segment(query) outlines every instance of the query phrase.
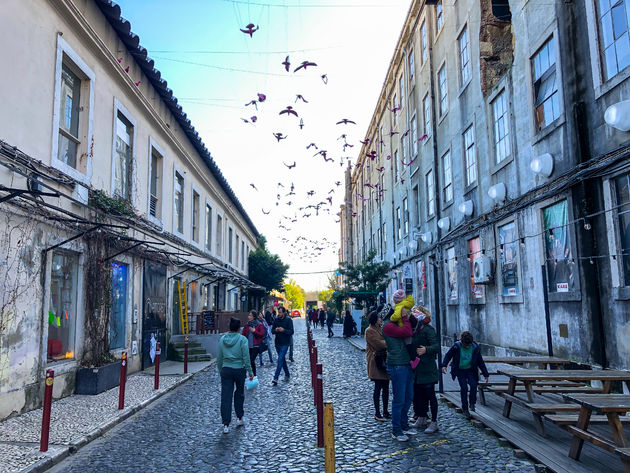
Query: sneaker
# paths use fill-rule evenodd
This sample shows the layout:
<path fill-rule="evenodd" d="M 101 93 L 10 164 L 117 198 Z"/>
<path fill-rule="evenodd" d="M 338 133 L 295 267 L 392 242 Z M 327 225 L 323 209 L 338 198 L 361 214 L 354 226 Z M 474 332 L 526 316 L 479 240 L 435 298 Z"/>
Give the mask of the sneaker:
<path fill-rule="evenodd" d="M 462 411 L 463 415 L 468 419 L 472 419 L 470 418 L 472 417 L 469 410 L 467 409 L 466 409 Z"/>
<path fill-rule="evenodd" d="M 288 382 L 290 380 L 290 376 L 286 376 L 283 378 L 285 379 L 283 380 Z"/>
<path fill-rule="evenodd" d="M 470 407 L 470 411 L 475 412 L 476 412 L 476 409 L 474 404 L 473 403 Z"/>
<path fill-rule="evenodd" d="M 294 362 L 294 359 L 293 358 L 289 358 L 290 363 L 291 362 Z"/>
<path fill-rule="evenodd" d="M 378 421 L 383 422 L 385 421 L 385 418 L 381 416 L 381 415 L 377 413 L 377 414 L 374 415 L 374 419 Z"/>
<path fill-rule="evenodd" d="M 237 427 L 241 427 L 245 425 L 245 420 L 244 422 L 243 418 L 239 418 L 241 419 L 237 419 L 236 424 Z"/>
<path fill-rule="evenodd" d="M 275 378 L 272 382 L 273 387 L 274 386 L 277 386 L 278 384 L 277 378 L 276 380 Z"/>
<path fill-rule="evenodd" d="M 427 434 L 433 434 L 439 431 L 439 428 L 436 422 L 431 421 L 428 426 L 424 431 Z"/>
<path fill-rule="evenodd" d="M 403 434 L 407 435 L 408 436 L 414 436 L 418 434 L 418 432 L 416 429 L 409 427 L 407 429 L 403 429 Z"/>
<path fill-rule="evenodd" d="M 230 430 L 229 426 L 228 425 L 224 425 L 223 428 L 223 434 L 229 434 Z"/>
<path fill-rule="evenodd" d="M 426 427 L 427 423 L 427 418 L 425 417 L 418 417 L 414 422 L 410 422 L 410 426 L 417 429 L 420 428 Z"/>
<path fill-rule="evenodd" d="M 412 370 L 416 370 L 415 369 L 419 363 L 420 359 L 416 357 L 415 359 L 410 362 L 411 368 Z"/>
<path fill-rule="evenodd" d="M 394 434 L 392 432 L 392 438 L 400 442 L 406 442 L 410 439 L 409 438 L 408 436 L 403 434 L 404 433 Z"/>

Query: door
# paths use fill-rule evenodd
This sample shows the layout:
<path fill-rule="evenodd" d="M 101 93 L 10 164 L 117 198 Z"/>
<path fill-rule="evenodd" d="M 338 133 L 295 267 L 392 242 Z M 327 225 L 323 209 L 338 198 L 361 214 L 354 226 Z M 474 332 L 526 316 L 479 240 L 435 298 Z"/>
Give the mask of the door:
<path fill-rule="evenodd" d="M 163 355 L 165 360 L 166 350 L 166 321 L 167 291 L 166 266 L 161 264 L 145 261 L 144 266 L 143 289 L 143 312 L 142 335 L 142 370 L 154 364 L 150 356 L 152 334 L 161 345 Z"/>

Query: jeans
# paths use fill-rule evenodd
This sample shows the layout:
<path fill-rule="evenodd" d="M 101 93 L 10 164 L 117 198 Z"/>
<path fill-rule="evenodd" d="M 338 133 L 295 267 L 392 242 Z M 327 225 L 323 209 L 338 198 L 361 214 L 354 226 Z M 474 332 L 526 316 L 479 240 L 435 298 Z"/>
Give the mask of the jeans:
<path fill-rule="evenodd" d="M 244 368 L 237 369 L 228 367 L 223 367 L 221 371 L 221 403 L 220 408 L 223 425 L 229 425 L 231 421 L 232 401 L 232 395 L 234 399 L 234 408 L 238 419 L 242 418 L 244 414 L 244 387 L 246 372 Z"/>
<path fill-rule="evenodd" d="M 332 337 L 334 336 L 333 327 L 333 323 L 327 323 L 328 331 L 328 337 Z"/>
<path fill-rule="evenodd" d="M 373 380 L 374 382 L 373 400 L 375 411 L 375 413 L 379 418 L 381 413 L 379 399 L 382 393 L 383 414 L 388 414 L 389 396 L 389 380 Z"/>
<path fill-rule="evenodd" d="M 462 406 L 462 410 L 468 410 L 469 406 L 473 406 L 476 404 L 477 396 L 477 391 L 478 381 L 476 375 L 471 368 L 464 370 L 459 370 L 457 377 L 460 387 L 460 393 Z M 468 388 L 470 385 L 470 392 L 468 397 Z"/>
<path fill-rule="evenodd" d="M 252 348 L 249 348 L 249 352 L 250 362 L 254 376 L 256 376 L 257 375 L 255 361 L 257 356 L 259 352 L 259 348 L 256 346 Z"/>
<path fill-rule="evenodd" d="M 420 384 L 414 383 L 414 397 L 413 399 L 414 413 L 416 417 L 421 417 L 428 418 L 429 404 L 431 409 L 431 419 L 434 423 L 437 419 L 438 405 L 435 390 L 435 383 L 425 384 Z"/>
<path fill-rule="evenodd" d="M 292 335 L 290 341 L 289 356 L 289 360 L 293 361 L 293 348 L 294 346 L 293 341 L 293 337 Z"/>
<path fill-rule="evenodd" d="M 394 435 L 400 435 L 405 430 L 409 430 L 408 417 L 408 412 L 412 402 L 413 394 L 413 372 L 408 364 L 400 366 L 387 364 L 387 371 L 391 378 L 393 395 L 392 408 L 392 427 Z"/>
<path fill-rule="evenodd" d="M 272 345 L 272 339 L 268 337 L 265 340 L 266 344 L 267 342 L 268 350 L 267 350 L 269 357 L 269 361 L 270 363 L 274 363 L 274 361 L 272 357 L 272 351 L 271 353 Z M 261 352 L 260 351 L 258 355 L 259 359 L 260 365 L 263 366 L 263 353 Z"/>
<path fill-rule="evenodd" d="M 278 379 L 281 371 L 284 370 L 285 376 L 289 377 L 290 375 L 286 359 L 286 356 L 289 349 L 289 345 L 276 345 L 276 349 L 278 356 L 277 361 L 277 365 L 276 370 L 274 376 L 274 380 Z"/>

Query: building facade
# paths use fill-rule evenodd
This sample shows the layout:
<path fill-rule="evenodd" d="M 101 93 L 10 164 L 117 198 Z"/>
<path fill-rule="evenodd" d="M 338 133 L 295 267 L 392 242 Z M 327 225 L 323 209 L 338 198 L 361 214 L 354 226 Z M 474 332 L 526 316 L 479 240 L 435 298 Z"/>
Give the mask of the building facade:
<path fill-rule="evenodd" d="M 179 288 L 186 284 L 188 310 L 245 311 L 251 305 L 249 290 L 256 286 L 247 279 L 249 253 L 257 247 L 258 232 L 177 101 L 116 5 L 108 0 L 10 0 L 0 21 L 0 37 L 5 62 L 14 72 L 0 75 L 0 88 L 3 105 L 0 115 L 0 294 L 0 419 L 39 406 L 46 369 L 55 369 L 54 397 L 66 395 L 74 391 L 76 370 L 81 362 L 94 362 L 94 346 L 105 343 L 111 355 L 120 358 L 121 351 L 128 351 L 130 372 L 151 366 L 151 340 L 160 340 L 165 351 L 170 336 L 183 333 Z"/>
<path fill-rule="evenodd" d="M 620 0 L 612 5 L 591 0 L 554 2 L 474 0 L 452 2 L 413 0 L 393 56 L 350 183 L 353 209 L 351 262 L 360 261 L 371 248 L 393 265 L 387 297 L 400 286 L 435 313 L 444 344 L 452 343 L 454 334 L 470 329 L 489 354 L 550 353 L 587 364 L 630 369 L 628 302 L 630 229 L 627 224 L 630 139 L 627 104 L 630 48 L 627 38 L 630 2 Z"/>

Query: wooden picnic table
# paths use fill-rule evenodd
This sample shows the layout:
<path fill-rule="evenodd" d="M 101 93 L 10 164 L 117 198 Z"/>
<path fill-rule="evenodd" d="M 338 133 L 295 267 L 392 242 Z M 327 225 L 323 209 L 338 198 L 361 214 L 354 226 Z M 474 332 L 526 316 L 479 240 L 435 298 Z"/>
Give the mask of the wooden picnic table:
<path fill-rule="evenodd" d="M 570 363 L 570 360 L 555 357 L 543 356 L 515 356 L 509 357 L 493 356 L 482 357 L 486 363 L 501 363 L 513 365 L 532 364 L 538 364 L 542 370 L 548 367 L 553 367 Z"/>
<path fill-rule="evenodd" d="M 568 456 L 579 461 L 584 440 L 588 440 L 593 444 L 620 456 L 624 471 L 630 473 L 630 448 L 619 415 L 630 412 L 630 395 L 616 394 L 593 394 L 571 395 L 564 395 L 565 400 L 579 404 L 580 408 L 577 424 L 573 426 L 568 426 L 567 430 L 574 435 Z M 614 441 L 588 430 L 593 412 L 606 414 Z"/>
<path fill-rule="evenodd" d="M 534 403 L 534 393 L 547 394 L 558 394 L 581 393 L 587 392 L 597 394 L 608 394 L 611 390 L 613 381 L 623 381 L 630 390 L 630 372 L 613 370 L 505 370 L 499 369 L 498 373 L 509 378 L 507 390 L 503 393 L 499 393 L 505 400 L 503 415 L 509 418 L 513 402 L 532 411 L 534 422 L 539 435 L 546 435 L 539 410 L 535 410 L 531 407 Z M 576 386 L 572 384 L 564 385 L 559 382 L 589 382 L 594 380 L 603 381 L 602 389 L 583 386 Z M 515 395 L 518 381 L 524 385 L 527 398 L 527 403 Z M 545 386 L 537 386 L 537 383 L 549 383 L 553 381 L 559 381 L 558 385 L 549 387 Z"/>

